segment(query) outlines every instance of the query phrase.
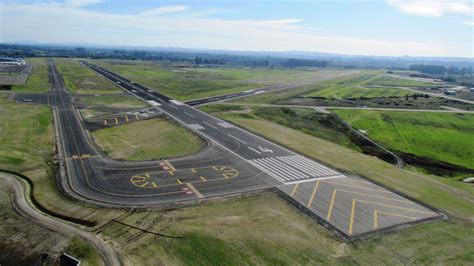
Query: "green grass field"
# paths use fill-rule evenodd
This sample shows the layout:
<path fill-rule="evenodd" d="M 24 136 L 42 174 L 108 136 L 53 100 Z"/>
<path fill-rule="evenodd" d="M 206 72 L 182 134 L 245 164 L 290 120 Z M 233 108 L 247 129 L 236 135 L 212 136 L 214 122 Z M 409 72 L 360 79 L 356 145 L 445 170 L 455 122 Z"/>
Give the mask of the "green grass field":
<path fill-rule="evenodd" d="M 134 96 L 84 96 L 79 98 L 81 103 L 89 105 L 105 107 L 121 107 L 138 108 L 147 107 L 148 105 Z"/>
<path fill-rule="evenodd" d="M 367 86 L 371 85 L 386 86 L 407 87 L 440 87 L 441 85 L 433 83 L 425 82 L 414 80 L 404 78 L 400 78 L 391 76 L 382 75 L 377 77 L 376 77 L 366 81 L 364 85 L 368 85 Z"/>
<path fill-rule="evenodd" d="M 18 172 L 30 177 L 35 185 L 34 195 L 40 204 L 55 211 L 90 217 L 95 212 L 95 208 L 88 208 L 70 202 L 60 195 L 54 183 L 51 168 L 48 164 L 54 151 L 53 138 L 52 113 L 49 108 L 34 106 L 6 101 L 4 95 L 0 94 L 0 169 Z M 0 247 L 3 251 L 0 258 L 19 259 L 32 259 L 36 261 L 24 264 L 34 264 L 44 252 L 54 252 L 66 248 L 69 244 L 69 237 L 52 232 L 34 224 L 30 220 L 19 215 L 12 209 L 11 201 L 11 192 L 4 180 L 0 179 L 1 188 L 0 193 Z M 93 250 L 81 258 L 96 265 L 101 260 L 97 253 Z M 76 240 L 74 244 L 75 249 L 86 248 L 92 248 L 82 241 Z M 8 252 L 19 252 L 17 255 Z M 79 254 L 71 250 L 74 255 Z M 114 210 L 112 215 L 117 215 Z"/>
<path fill-rule="evenodd" d="M 116 86 L 104 78 L 100 76 L 93 71 L 88 68 L 81 65 L 77 60 L 67 59 L 55 59 L 56 67 L 57 65 L 58 70 L 62 76 L 68 89 L 74 93 L 85 94 L 96 94 L 115 93 L 119 93 L 123 92 L 120 88 Z"/>
<path fill-rule="evenodd" d="M 46 92 L 50 90 L 47 61 L 46 58 L 28 58 L 28 62 L 34 65 L 33 71 L 32 72 L 27 79 L 26 83 L 23 85 L 16 85 L 12 87 L 12 90 L 16 92 Z"/>
<path fill-rule="evenodd" d="M 291 99 L 297 97 L 319 97 L 333 99 L 375 98 L 386 97 L 403 97 L 414 94 L 413 92 L 397 88 L 382 88 L 370 87 L 375 85 L 382 86 L 402 87 L 407 86 L 423 86 L 427 87 L 434 86 L 438 86 L 432 84 L 385 76 L 384 72 L 378 71 L 358 70 L 358 73 L 339 78 L 323 81 L 317 84 L 303 86 L 296 89 L 272 92 L 234 100 L 230 102 L 239 103 L 287 104 Z"/>
<path fill-rule="evenodd" d="M 371 88 L 351 86 L 346 87 L 344 86 L 328 86 L 318 90 L 317 90 L 305 95 L 305 96 L 310 97 L 319 97 L 340 99 L 363 98 L 368 98 L 391 97 L 401 97 L 413 94 L 413 92 L 408 91 L 400 89 L 390 88 Z"/>
<path fill-rule="evenodd" d="M 459 165 L 474 169 L 474 115 L 468 114 L 424 113 L 391 112 L 356 110 L 336 110 L 335 113 L 355 127 L 359 129 L 367 130 L 370 137 L 391 149 L 426 157 Z"/>
<path fill-rule="evenodd" d="M 149 160 L 182 156 L 194 153 L 204 148 L 204 141 L 183 128 L 175 125 L 163 119 L 151 119 L 115 127 L 98 130 L 92 133 L 98 145 L 105 151 L 107 155 L 114 159 L 125 160 Z"/>
<path fill-rule="evenodd" d="M 295 81 L 307 79 L 319 74 L 318 71 L 271 70 L 265 69 L 223 68 L 186 68 L 174 66 L 166 66 L 161 64 L 155 63 L 135 61 L 107 61 L 101 60 L 95 62 L 109 69 L 130 79 L 143 84 L 159 91 L 173 98 L 181 100 L 186 100 L 247 90 L 271 84 Z"/>

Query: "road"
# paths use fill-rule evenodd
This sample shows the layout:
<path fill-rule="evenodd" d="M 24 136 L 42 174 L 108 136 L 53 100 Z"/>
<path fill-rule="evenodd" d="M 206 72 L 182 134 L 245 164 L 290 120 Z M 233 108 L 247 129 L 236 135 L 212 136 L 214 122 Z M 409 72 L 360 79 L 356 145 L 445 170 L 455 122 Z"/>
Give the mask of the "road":
<path fill-rule="evenodd" d="M 49 216 L 36 209 L 30 205 L 29 201 L 25 196 L 25 190 L 21 181 L 14 176 L 6 173 L 0 172 L 0 177 L 9 181 L 12 185 L 14 193 L 13 204 L 18 212 L 23 216 L 28 218 L 37 224 L 50 230 L 67 235 L 74 235 L 90 243 L 98 250 L 102 257 L 105 265 L 112 265 L 116 266 L 121 265 L 119 257 L 115 251 L 105 242 L 94 234 L 83 230 L 79 228 L 52 218 Z"/>

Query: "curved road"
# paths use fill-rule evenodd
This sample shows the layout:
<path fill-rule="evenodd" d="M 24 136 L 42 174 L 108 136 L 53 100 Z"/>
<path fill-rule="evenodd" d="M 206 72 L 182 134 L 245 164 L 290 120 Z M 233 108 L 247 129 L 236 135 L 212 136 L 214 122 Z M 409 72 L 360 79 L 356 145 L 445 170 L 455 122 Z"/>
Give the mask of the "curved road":
<path fill-rule="evenodd" d="M 25 196 L 25 190 L 22 184 L 15 176 L 5 173 L 0 172 L 0 178 L 7 180 L 13 184 L 14 195 L 13 202 L 14 207 L 21 215 L 26 217 L 33 221 L 37 224 L 41 226 L 66 235 L 74 235 L 92 244 L 100 253 L 106 266 L 112 265 L 117 266 L 121 264 L 118 254 L 104 241 L 94 234 L 55 219 L 41 212 L 30 205 L 28 200 Z"/>

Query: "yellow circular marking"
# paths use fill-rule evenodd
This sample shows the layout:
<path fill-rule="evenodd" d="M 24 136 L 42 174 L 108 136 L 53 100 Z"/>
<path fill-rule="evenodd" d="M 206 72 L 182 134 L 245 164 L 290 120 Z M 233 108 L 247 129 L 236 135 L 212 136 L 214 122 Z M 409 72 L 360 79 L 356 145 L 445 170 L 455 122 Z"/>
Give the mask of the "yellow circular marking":
<path fill-rule="evenodd" d="M 239 175 L 239 171 L 234 168 L 227 166 L 215 166 L 214 169 L 219 172 L 226 178 L 233 178 Z"/>
<path fill-rule="evenodd" d="M 156 182 L 152 180 L 152 179 L 149 175 L 145 176 L 137 175 L 133 175 L 130 180 L 132 184 L 138 187 L 143 188 L 157 188 L 158 186 Z"/>

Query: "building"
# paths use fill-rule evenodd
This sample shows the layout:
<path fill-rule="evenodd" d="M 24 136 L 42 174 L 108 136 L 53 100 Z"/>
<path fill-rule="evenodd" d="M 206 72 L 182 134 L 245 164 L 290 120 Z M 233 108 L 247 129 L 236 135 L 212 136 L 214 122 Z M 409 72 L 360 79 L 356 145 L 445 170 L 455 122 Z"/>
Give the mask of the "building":
<path fill-rule="evenodd" d="M 24 65 L 26 64 L 26 60 L 21 58 L 14 58 L 4 57 L 0 57 L 0 65 Z"/>
<path fill-rule="evenodd" d="M 455 95 L 458 93 L 454 90 L 448 90 L 443 93 L 446 95 Z"/>

